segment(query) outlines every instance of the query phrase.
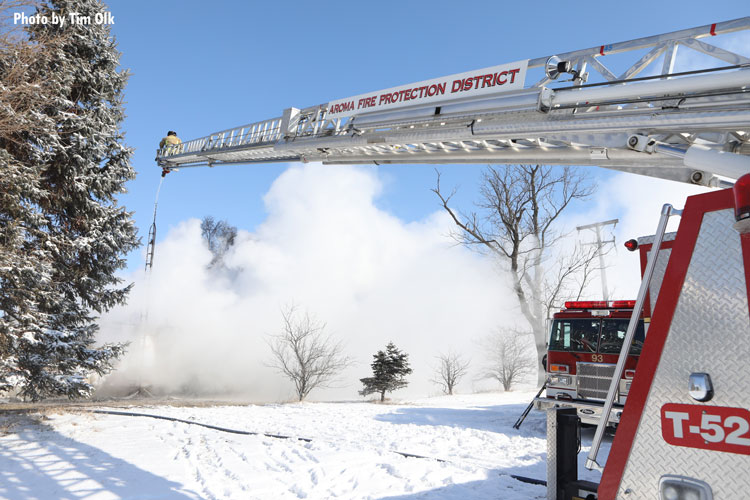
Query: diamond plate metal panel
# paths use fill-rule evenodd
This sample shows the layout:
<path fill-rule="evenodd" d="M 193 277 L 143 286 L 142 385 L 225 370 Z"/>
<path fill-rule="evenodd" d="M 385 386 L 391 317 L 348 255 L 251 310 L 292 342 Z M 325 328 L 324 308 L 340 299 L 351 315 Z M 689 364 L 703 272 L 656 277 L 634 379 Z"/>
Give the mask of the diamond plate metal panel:
<path fill-rule="evenodd" d="M 654 273 L 650 284 L 649 285 L 649 292 L 650 310 L 653 314 L 654 309 L 663 280 L 671 253 L 671 249 L 661 249 L 654 269 Z M 650 258 L 651 251 L 648 251 L 648 258 Z"/>
<path fill-rule="evenodd" d="M 657 261 L 655 265 L 654 272 L 649 288 L 650 310 L 653 312 L 663 280 L 671 253 L 671 249 L 661 249 Z"/>
<path fill-rule="evenodd" d="M 746 498 L 750 487 L 750 456 L 668 445 L 661 435 L 660 408 L 667 403 L 699 404 L 688 395 L 688 379 L 691 372 L 709 372 L 716 392 L 709 405 L 750 408 L 750 379 L 747 375 L 747 363 L 750 358 L 750 324 L 739 234 L 732 228 L 734 219 L 732 210 L 722 210 L 705 215 L 660 361 L 644 409 L 628 462 L 624 471 L 617 499 L 658 499 L 658 479 L 665 474 L 677 474 L 702 480 L 711 485 L 715 500 Z"/>
<path fill-rule="evenodd" d="M 653 277 L 649 286 L 650 311 L 653 312 L 658 296 L 671 252 L 671 248 L 662 248 L 659 253 L 659 257 L 655 265 Z M 653 235 L 638 238 L 638 245 L 653 244 L 655 237 Z M 663 242 L 672 241 L 676 238 L 676 232 L 664 233 Z M 651 250 L 647 254 L 647 258 L 650 258 Z"/>
<path fill-rule="evenodd" d="M 649 244 L 653 244 L 655 237 L 654 235 L 644 236 L 638 237 L 637 241 L 639 246 Z M 663 242 L 669 241 L 673 241 L 676 237 L 677 232 L 669 232 L 664 234 L 663 238 Z"/>
<path fill-rule="evenodd" d="M 547 498 L 549 500 L 557 500 L 557 412 L 556 408 L 547 409 Z"/>

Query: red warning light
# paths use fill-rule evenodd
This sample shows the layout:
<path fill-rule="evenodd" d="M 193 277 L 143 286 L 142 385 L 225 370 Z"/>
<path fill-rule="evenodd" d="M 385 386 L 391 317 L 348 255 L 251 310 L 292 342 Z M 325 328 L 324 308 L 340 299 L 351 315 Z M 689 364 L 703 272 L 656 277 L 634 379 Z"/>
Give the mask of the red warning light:
<path fill-rule="evenodd" d="M 611 306 L 613 308 L 618 308 L 631 309 L 635 307 L 636 300 L 617 300 L 616 301 L 612 301 Z"/>
<path fill-rule="evenodd" d="M 634 239 L 630 239 L 624 243 L 625 248 L 630 251 L 634 251 L 638 248 L 638 244 L 637 240 Z"/>
<path fill-rule="evenodd" d="M 750 174 L 746 174 L 738 179 L 735 183 L 733 189 L 735 208 L 735 219 L 738 221 L 745 219 L 750 218 Z"/>
<path fill-rule="evenodd" d="M 565 301 L 565 309 L 604 309 L 608 307 L 607 301 Z"/>

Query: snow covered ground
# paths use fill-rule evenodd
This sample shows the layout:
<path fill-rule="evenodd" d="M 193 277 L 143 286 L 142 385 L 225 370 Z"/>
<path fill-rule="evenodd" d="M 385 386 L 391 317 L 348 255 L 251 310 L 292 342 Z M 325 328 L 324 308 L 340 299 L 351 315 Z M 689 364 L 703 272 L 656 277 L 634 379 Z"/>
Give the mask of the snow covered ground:
<path fill-rule="evenodd" d="M 546 465 L 545 416 L 533 410 L 519 432 L 511 427 L 533 395 L 530 391 L 438 397 L 394 404 L 350 402 L 201 407 L 150 406 L 111 409 L 172 417 L 239 430 L 307 438 L 312 441 L 233 434 L 194 425 L 150 418 L 99 414 L 81 411 L 46 412 L 42 414 L 3 414 L 0 404 L 0 497 L 10 499 L 116 499 L 326 499 L 546 499 L 545 488 L 516 481 L 511 474 L 544 479 Z M 593 433 L 585 430 L 579 470 L 583 478 L 599 481 L 598 475 L 581 467 Z M 435 458 L 408 458 L 395 452 Z M 606 441 L 602 451 L 606 454 L 610 444 Z"/>

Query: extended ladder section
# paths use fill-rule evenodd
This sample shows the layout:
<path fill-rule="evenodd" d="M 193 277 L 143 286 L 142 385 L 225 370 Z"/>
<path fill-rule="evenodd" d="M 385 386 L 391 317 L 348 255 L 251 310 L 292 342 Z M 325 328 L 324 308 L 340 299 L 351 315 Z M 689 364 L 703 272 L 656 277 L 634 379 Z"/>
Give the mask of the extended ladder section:
<path fill-rule="evenodd" d="M 536 163 L 598 166 L 685 182 L 715 186 L 750 170 L 750 58 L 703 40 L 750 29 L 750 16 L 740 19 L 613 44 L 496 66 L 350 97 L 304 109 L 288 108 L 279 117 L 215 133 L 158 151 L 157 163 L 166 170 L 183 167 L 275 162 L 321 162 L 330 164 L 385 163 Z M 527 87 L 526 83 L 536 72 L 542 78 Z M 616 72 L 616 64 L 627 69 Z"/>

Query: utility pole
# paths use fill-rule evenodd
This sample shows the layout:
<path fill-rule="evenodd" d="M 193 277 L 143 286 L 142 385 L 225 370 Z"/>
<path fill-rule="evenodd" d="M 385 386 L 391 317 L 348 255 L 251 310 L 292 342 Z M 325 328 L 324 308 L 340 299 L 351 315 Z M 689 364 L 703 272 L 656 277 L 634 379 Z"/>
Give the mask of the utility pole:
<path fill-rule="evenodd" d="M 587 243 L 589 244 L 597 246 L 597 252 L 600 264 L 600 272 L 602 288 L 603 298 L 605 301 L 609 301 L 609 294 L 607 286 L 605 264 L 602 250 L 605 245 L 610 243 L 615 244 L 615 239 L 603 241 L 601 235 L 601 228 L 611 224 L 614 228 L 619 221 L 619 219 L 605 221 L 577 227 L 578 232 L 588 229 L 591 229 L 595 230 L 596 236 L 596 243 Z"/>

